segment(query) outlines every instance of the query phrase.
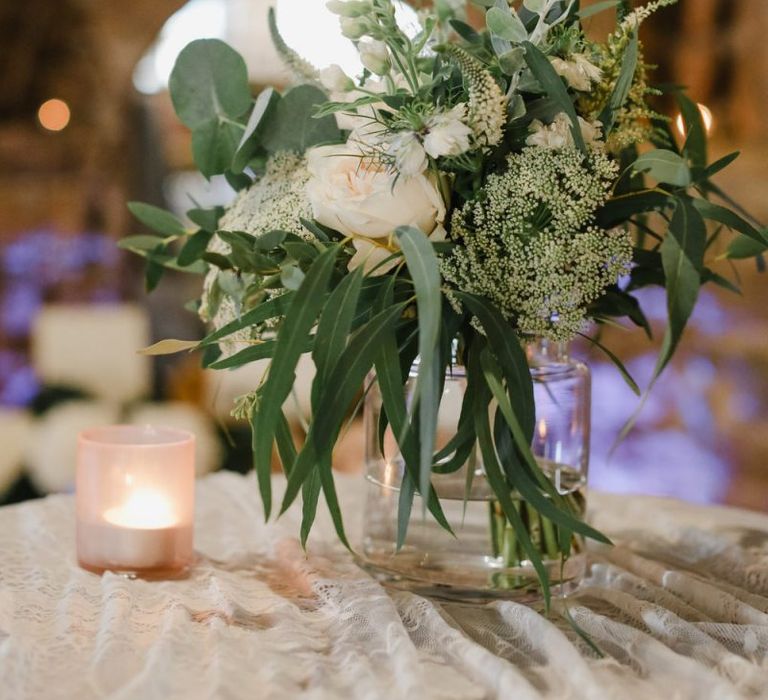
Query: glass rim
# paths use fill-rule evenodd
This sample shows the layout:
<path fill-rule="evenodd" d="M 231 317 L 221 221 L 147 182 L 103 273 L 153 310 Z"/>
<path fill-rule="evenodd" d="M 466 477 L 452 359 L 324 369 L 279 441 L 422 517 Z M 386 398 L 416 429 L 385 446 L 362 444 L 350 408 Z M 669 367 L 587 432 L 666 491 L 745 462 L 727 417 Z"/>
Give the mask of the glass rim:
<path fill-rule="evenodd" d="M 195 436 L 191 431 L 165 426 L 158 426 L 147 424 L 138 425 L 128 424 L 115 424 L 117 425 L 96 426 L 82 430 L 78 435 L 78 443 L 103 447 L 108 446 L 137 449 L 178 446 L 195 442 Z M 155 440 L 141 440 L 142 436 L 155 435 Z"/>

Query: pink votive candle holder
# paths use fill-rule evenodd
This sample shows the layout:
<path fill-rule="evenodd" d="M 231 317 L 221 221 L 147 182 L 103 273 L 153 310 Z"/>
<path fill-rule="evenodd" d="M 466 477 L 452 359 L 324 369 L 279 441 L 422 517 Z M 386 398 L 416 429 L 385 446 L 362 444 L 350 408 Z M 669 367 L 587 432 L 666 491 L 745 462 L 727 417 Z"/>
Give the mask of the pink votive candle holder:
<path fill-rule="evenodd" d="M 77 554 L 80 566 L 97 574 L 108 570 L 143 578 L 175 578 L 185 575 L 193 561 L 194 470 L 195 436 L 185 431 L 160 427 L 119 425 L 93 428 L 80 433 L 78 440 L 76 491 Z"/>

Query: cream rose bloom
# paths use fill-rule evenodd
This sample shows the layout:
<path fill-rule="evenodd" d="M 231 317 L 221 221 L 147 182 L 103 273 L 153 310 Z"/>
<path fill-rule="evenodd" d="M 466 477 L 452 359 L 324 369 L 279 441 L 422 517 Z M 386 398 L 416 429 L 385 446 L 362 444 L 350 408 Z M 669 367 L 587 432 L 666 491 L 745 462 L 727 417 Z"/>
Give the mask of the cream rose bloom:
<path fill-rule="evenodd" d="M 446 211 L 445 204 L 435 182 L 424 174 L 406 177 L 387 171 L 385 167 L 371 162 L 354 143 L 315 147 L 307 152 L 307 164 L 310 175 L 307 191 L 314 218 L 320 223 L 353 238 L 357 252 L 350 264 L 351 269 L 363 263 L 367 270 L 398 249 L 395 231 L 397 227 L 410 225 L 418 228 L 427 235 L 440 235 Z"/>

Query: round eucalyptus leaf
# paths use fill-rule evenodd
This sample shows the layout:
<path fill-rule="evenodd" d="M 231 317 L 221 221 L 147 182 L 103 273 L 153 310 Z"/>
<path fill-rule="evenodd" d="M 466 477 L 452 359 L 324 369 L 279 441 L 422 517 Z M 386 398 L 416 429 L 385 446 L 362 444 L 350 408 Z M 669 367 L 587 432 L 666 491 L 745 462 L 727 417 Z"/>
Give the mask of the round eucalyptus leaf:
<path fill-rule="evenodd" d="M 175 111 L 183 123 L 193 129 L 214 118 L 221 119 L 225 118 L 236 119 L 245 113 L 252 104 L 245 61 L 237 52 L 225 43 L 216 39 L 200 39 L 190 43 L 179 54 L 169 80 L 169 88 Z"/>
<path fill-rule="evenodd" d="M 270 153 L 287 150 L 302 152 L 312 146 L 322 143 L 330 143 L 339 141 L 341 135 L 333 115 L 315 118 L 315 109 L 327 101 L 326 95 L 318 88 L 308 85 L 300 85 L 286 92 L 266 120 L 261 136 L 261 141 Z"/>
<path fill-rule="evenodd" d="M 236 151 L 243 130 L 239 125 L 228 122 L 221 122 L 218 118 L 214 117 L 200 124 L 193 130 L 192 139 L 192 151 L 195 162 L 203 175 L 207 178 L 223 173 L 229 169 Z"/>

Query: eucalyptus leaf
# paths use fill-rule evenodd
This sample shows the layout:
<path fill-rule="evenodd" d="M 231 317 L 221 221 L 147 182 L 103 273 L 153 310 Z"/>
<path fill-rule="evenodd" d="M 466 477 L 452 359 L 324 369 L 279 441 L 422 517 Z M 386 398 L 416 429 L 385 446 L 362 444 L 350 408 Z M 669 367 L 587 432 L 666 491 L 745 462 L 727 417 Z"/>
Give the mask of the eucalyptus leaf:
<path fill-rule="evenodd" d="M 211 345 L 245 328 L 256 325 L 265 321 L 285 315 L 293 300 L 294 293 L 290 291 L 273 298 L 263 301 L 257 306 L 243 314 L 240 318 L 234 320 L 208 335 L 200 342 L 201 346 Z"/>
<path fill-rule="evenodd" d="M 188 238 L 178 255 L 177 260 L 178 264 L 182 266 L 190 265 L 201 259 L 202 255 L 206 250 L 212 236 L 210 232 L 204 230 L 200 230 Z"/>
<path fill-rule="evenodd" d="M 400 318 L 405 307 L 401 304 L 382 311 L 353 335 L 346 349 L 342 354 L 320 392 L 316 412 L 303 448 L 299 454 L 288 481 L 280 512 L 284 513 L 295 499 L 304 482 L 323 454 L 331 449 L 341 428 L 345 414 L 364 379 L 373 364 L 383 336 Z M 276 352 L 273 366 L 279 356 Z"/>
<path fill-rule="evenodd" d="M 192 340 L 165 339 L 151 345 L 138 351 L 140 355 L 155 356 L 173 354 L 184 351 L 192 350 L 199 347 L 199 341 Z"/>
<path fill-rule="evenodd" d="M 226 43 L 217 39 L 200 39 L 191 42 L 181 52 L 177 58 L 169 80 L 169 90 L 176 113 L 186 126 L 195 129 L 204 123 L 213 120 L 221 121 L 240 118 L 252 104 L 246 65 L 242 57 Z"/>
<path fill-rule="evenodd" d="M 215 233 L 218 227 L 218 223 L 225 212 L 224 206 L 216 206 L 209 209 L 194 208 L 186 212 L 188 218 L 206 232 Z"/>
<path fill-rule="evenodd" d="M 768 252 L 768 242 L 761 243 L 750 237 L 743 235 L 738 235 L 729 245 L 725 256 L 730 259 L 746 259 L 756 257 Z"/>
<path fill-rule="evenodd" d="M 265 123 L 262 133 L 262 143 L 269 152 L 288 151 L 303 152 L 312 146 L 322 143 L 340 142 L 341 134 L 332 115 L 319 118 L 314 117 L 315 109 L 327 101 L 326 95 L 319 89 L 310 85 L 299 85 L 286 92 L 275 108 L 272 116 Z"/>
<path fill-rule="evenodd" d="M 619 0 L 602 0 L 581 9 L 578 13 L 579 18 L 583 21 L 595 15 L 607 10 L 615 8 L 619 4 Z"/>
<path fill-rule="evenodd" d="M 497 36 L 512 43 L 520 43 L 528 40 L 528 32 L 520 19 L 516 13 L 508 9 L 504 10 L 494 6 L 487 11 L 486 16 L 486 25 L 491 32 Z"/>
<path fill-rule="evenodd" d="M 260 486 L 266 519 L 271 511 L 271 487 L 270 482 L 272 445 L 280 410 L 294 383 L 296 365 L 304 349 L 304 341 L 315 322 L 325 299 L 325 292 L 328 286 L 339 250 L 339 246 L 333 246 L 325 251 L 310 268 L 298 291 L 294 294 L 277 336 L 275 350 L 267 379 L 262 388 L 260 401 L 252 422 L 254 437 L 254 465 L 260 480 Z"/>
<path fill-rule="evenodd" d="M 662 261 L 666 278 L 667 300 L 669 323 L 664 339 L 655 374 L 657 378 L 670 360 L 680 340 L 697 300 L 701 284 L 704 254 L 706 246 L 706 227 L 700 214 L 689 198 L 680 197 L 668 233 L 661 247 Z"/>
<path fill-rule="evenodd" d="M 117 242 L 117 246 L 122 249 L 129 250 L 138 253 L 154 251 L 159 248 L 163 250 L 163 240 L 159 237 L 151 235 L 136 235 L 124 237 Z"/>
<path fill-rule="evenodd" d="M 263 145 L 261 141 L 261 136 L 266 124 L 274 112 L 280 97 L 279 93 L 272 87 L 267 87 L 259 95 L 255 102 L 244 131 L 237 146 L 236 152 L 232 160 L 232 170 L 236 173 L 242 172 Z"/>
<path fill-rule="evenodd" d="M 441 281 L 438 259 L 427 237 L 420 229 L 413 227 L 397 227 L 396 234 L 400 247 L 403 252 L 415 288 L 419 328 L 419 352 L 420 362 L 414 395 L 419 407 L 420 453 L 420 471 L 419 492 L 428 493 L 440 399 L 438 371 L 438 350 L 442 313 L 442 294 L 440 288 Z"/>
<path fill-rule="evenodd" d="M 193 130 L 192 137 L 192 151 L 195 162 L 202 174 L 208 179 L 215 175 L 221 174 L 230 169 L 242 132 L 242 126 L 228 121 L 221 121 L 215 117 L 197 125 Z"/>
<path fill-rule="evenodd" d="M 186 234 L 186 228 L 176 216 L 169 212 L 156 206 L 140 202 L 131 201 L 127 205 L 129 211 L 140 221 L 151 229 L 165 236 L 177 236 Z"/>
<path fill-rule="evenodd" d="M 659 182 L 678 187 L 688 187 L 692 181 L 691 173 L 687 163 L 681 156 L 671 151 L 663 149 L 656 149 L 640 155 L 632 166 L 635 173 L 646 172 Z"/>

